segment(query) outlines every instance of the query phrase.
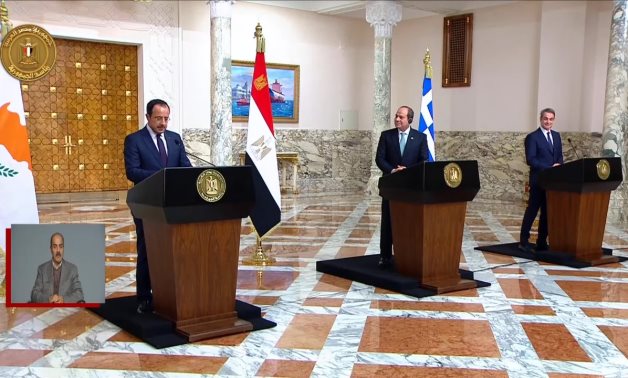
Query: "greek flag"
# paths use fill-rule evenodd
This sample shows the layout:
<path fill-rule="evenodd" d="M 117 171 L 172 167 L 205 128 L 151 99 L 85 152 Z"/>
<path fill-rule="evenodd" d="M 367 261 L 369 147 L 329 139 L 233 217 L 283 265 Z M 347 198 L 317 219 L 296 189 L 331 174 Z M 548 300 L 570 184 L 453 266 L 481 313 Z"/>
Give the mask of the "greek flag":
<path fill-rule="evenodd" d="M 419 123 L 419 131 L 425 134 L 427 138 L 429 156 L 428 161 L 436 161 L 435 150 L 435 137 L 433 117 L 432 90 L 431 77 L 427 73 L 424 77 Z"/>

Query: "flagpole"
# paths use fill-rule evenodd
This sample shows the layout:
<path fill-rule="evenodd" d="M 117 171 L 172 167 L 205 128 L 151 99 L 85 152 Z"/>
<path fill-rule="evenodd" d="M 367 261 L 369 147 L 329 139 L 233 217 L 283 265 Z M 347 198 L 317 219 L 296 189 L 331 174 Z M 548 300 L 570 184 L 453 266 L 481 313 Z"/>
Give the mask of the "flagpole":
<path fill-rule="evenodd" d="M 5 3 L 5 0 L 2 0 L 0 4 L 0 41 L 1 43 L 3 37 L 11 30 L 13 26 L 8 17 L 8 10 Z"/>
<path fill-rule="evenodd" d="M 251 265 L 262 266 L 271 265 L 275 263 L 276 259 L 266 254 L 271 249 L 264 249 L 261 238 L 257 235 L 256 244 L 256 248 L 252 253 L 250 257 L 243 259 L 243 265 Z"/>
<path fill-rule="evenodd" d="M 424 72 L 422 93 L 421 100 L 420 114 L 419 118 L 418 131 L 426 135 L 428 150 L 428 161 L 436 161 L 435 148 L 434 115 L 433 111 L 432 98 L 433 94 L 431 81 L 433 72 L 431 64 L 431 58 L 429 48 L 427 48 L 423 60 L 425 72 Z"/>
<path fill-rule="evenodd" d="M 423 61 L 425 69 L 425 77 L 432 79 L 432 73 L 431 58 L 429 50 L 427 47 L 426 52 Z"/>
<path fill-rule="evenodd" d="M 265 250 L 262 244 L 262 240 L 258 233 L 256 228 L 256 247 L 250 257 L 242 260 L 243 264 L 247 265 L 251 265 L 264 266 L 274 264 L 276 261 L 276 259 L 267 255 L 265 252 L 271 249 Z M 256 53 L 265 53 L 265 39 L 263 36 L 261 24 L 257 23 L 254 34 L 254 38 L 256 38 Z M 255 228 L 255 224 L 252 222 L 253 227 Z"/>
<path fill-rule="evenodd" d="M 5 0 L 2 0 L 0 4 L 0 42 L 11 30 L 13 26 L 11 22 L 8 17 L 8 10 L 5 3 Z M 6 298 L 6 277 L 7 267 L 5 263 L 4 270 L 2 273 L 2 279 L 0 282 L 0 297 Z M 6 253 L 0 245 L 0 257 L 2 261 L 6 261 Z M 0 232 L 4 232 L 3 228 Z"/>
<path fill-rule="evenodd" d="M 6 254 L 4 250 L 0 247 L 0 257 L 5 263 L 4 267 L 4 271 L 0 273 L 2 273 L 2 279 L 0 282 L 0 297 L 4 297 L 5 299 L 5 304 L 6 302 L 6 273 L 7 269 L 6 264 Z"/>

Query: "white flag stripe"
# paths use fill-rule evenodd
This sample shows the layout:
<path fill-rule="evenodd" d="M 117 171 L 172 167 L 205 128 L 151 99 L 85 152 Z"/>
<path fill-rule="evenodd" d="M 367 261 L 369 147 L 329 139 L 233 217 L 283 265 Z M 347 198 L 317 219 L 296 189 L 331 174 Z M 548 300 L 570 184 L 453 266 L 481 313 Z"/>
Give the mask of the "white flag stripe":
<path fill-rule="evenodd" d="M 0 129 L 6 135 L 0 135 L 0 164 L 4 174 L 0 175 L 0 196 L 2 204 L 0 208 L 0 248 L 6 250 L 6 228 L 10 228 L 12 224 L 26 224 L 39 223 L 33 174 L 27 161 L 17 161 L 3 142 L 15 132 L 15 127 L 26 127 L 20 82 L 7 73 L 4 69 L 0 67 L 0 109 L 9 104 L 5 111 L 19 115 L 19 125 L 9 125 L 8 122 L 16 116 L 7 114 L 0 118 L 0 122 L 7 122 L 7 124 L 0 124 Z M 23 143 L 23 148 L 28 150 L 28 141 L 25 139 L 17 141 Z M 10 144 L 15 145 L 16 139 L 9 139 Z"/>
<path fill-rule="evenodd" d="M 249 113 L 249 128 L 247 136 L 247 146 L 246 150 L 249 156 L 257 168 L 267 187 L 273 197 L 279 208 L 281 208 L 281 197 L 278 176 L 278 168 L 276 152 L 276 141 L 274 136 L 270 131 L 253 97 L 251 97 Z M 261 137 L 271 149 L 262 159 L 259 159 L 257 154 L 252 144 L 260 139 Z M 262 125 L 258 127 L 254 127 L 251 125 Z"/>
<path fill-rule="evenodd" d="M 422 132 L 427 136 L 428 149 L 432 154 L 435 159 L 435 157 L 433 151 L 435 151 L 434 146 L 435 148 L 435 142 L 428 128 Z"/>
<path fill-rule="evenodd" d="M 428 106 L 428 105 L 432 103 L 432 92 L 430 91 L 424 96 L 422 101 L 421 104 L 421 114 L 423 117 L 426 123 L 427 127 L 429 127 L 433 124 L 433 120 L 432 116 L 429 111 Z"/>

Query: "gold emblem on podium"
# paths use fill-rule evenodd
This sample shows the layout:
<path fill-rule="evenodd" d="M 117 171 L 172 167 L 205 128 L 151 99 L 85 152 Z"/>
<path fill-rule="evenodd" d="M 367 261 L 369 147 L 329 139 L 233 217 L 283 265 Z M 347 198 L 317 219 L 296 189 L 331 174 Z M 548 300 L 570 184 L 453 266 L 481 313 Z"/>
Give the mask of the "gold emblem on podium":
<path fill-rule="evenodd" d="M 610 175 L 610 166 L 609 162 L 605 159 L 600 159 L 596 165 L 597 173 L 598 177 L 602 180 L 607 180 Z"/>
<path fill-rule="evenodd" d="M 226 182 L 224 176 L 219 172 L 213 169 L 207 169 L 198 176 L 196 184 L 198 194 L 206 201 L 211 203 L 219 201 L 224 195 L 226 191 Z"/>
<path fill-rule="evenodd" d="M 444 174 L 444 178 L 446 183 L 449 187 L 454 188 L 458 187 L 461 183 L 462 179 L 462 171 L 460 167 L 457 163 L 452 162 L 446 165 L 443 170 Z"/>
<path fill-rule="evenodd" d="M 4 67 L 9 74 L 19 80 L 24 81 L 33 81 L 45 76 L 51 71 L 55 64 L 56 58 L 56 45 L 52 36 L 44 29 L 36 25 L 28 24 L 21 25 L 13 29 L 3 38 L 0 53 L 0 59 Z"/>

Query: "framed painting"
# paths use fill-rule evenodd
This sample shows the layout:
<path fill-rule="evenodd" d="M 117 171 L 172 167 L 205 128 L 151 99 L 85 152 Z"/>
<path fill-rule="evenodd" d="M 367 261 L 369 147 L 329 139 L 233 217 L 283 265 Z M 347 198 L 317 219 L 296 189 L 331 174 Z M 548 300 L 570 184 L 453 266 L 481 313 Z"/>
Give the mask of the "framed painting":
<path fill-rule="evenodd" d="M 271 99 L 272 114 L 274 123 L 297 123 L 299 114 L 299 81 L 300 69 L 298 65 L 266 63 L 268 80 Z M 234 60 L 232 63 L 231 73 L 232 91 L 232 114 L 233 122 L 247 122 L 249 113 L 250 103 L 250 89 L 252 85 L 254 62 L 250 61 L 240 61 Z"/>

